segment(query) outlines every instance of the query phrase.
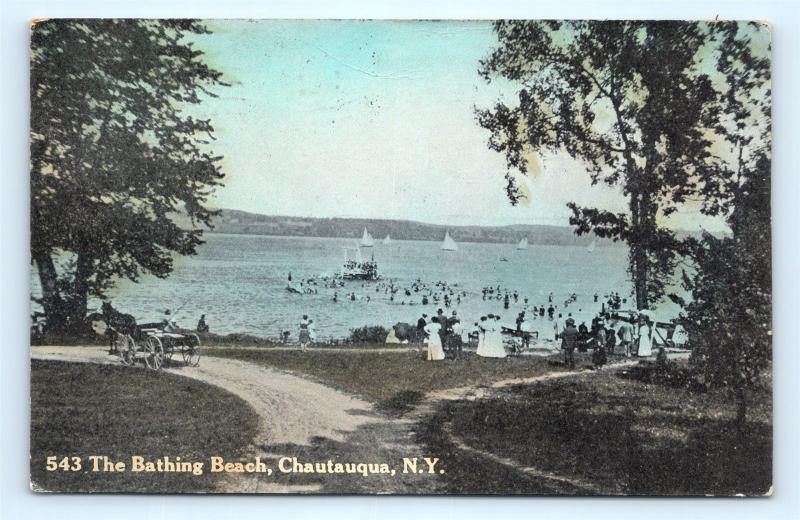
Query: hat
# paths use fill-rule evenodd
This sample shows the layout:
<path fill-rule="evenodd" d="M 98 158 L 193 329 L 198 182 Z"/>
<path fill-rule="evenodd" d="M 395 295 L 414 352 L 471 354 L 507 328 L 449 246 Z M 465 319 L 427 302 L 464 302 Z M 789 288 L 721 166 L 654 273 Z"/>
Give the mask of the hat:
<path fill-rule="evenodd" d="M 424 313 L 422 315 L 423 318 L 426 318 L 428 315 Z"/>
<path fill-rule="evenodd" d="M 570 325 L 574 326 L 575 324 L 575 323 L 574 319 L 570 318 L 569 317 L 566 321 L 566 325 L 570 326 Z"/>

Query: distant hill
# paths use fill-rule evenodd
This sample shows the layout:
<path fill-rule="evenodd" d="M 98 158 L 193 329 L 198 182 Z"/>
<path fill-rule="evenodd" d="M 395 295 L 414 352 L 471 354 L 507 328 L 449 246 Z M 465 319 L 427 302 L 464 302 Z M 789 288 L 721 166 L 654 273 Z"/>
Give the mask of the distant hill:
<path fill-rule="evenodd" d="M 214 233 L 290 236 L 330 237 L 341 238 L 361 238 L 365 226 L 376 240 L 382 239 L 387 235 L 396 240 L 420 240 L 439 241 L 443 239 L 447 230 L 457 242 L 515 243 L 526 237 L 530 244 L 555 245 L 589 245 L 594 239 L 597 246 L 619 246 L 623 244 L 604 239 L 600 239 L 590 236 L 577 236 L 572 228 L 564 226 L 535 225 L 483 226 L 449 226 L 404 220 L 363 219 L 355 218 L 325 218 L 273 216 L 251 213 L 238 210 L 226 209 L 215 221 Z"/>

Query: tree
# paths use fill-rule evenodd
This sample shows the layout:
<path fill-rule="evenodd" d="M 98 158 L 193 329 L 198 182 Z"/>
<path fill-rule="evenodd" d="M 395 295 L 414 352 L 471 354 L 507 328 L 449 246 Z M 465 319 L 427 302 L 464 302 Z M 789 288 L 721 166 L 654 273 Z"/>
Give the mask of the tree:
<path fill-rule="evenodd" d="M 34 25 L 31 36 L 31 260 L 36 265 L 42 289 L 41 303 L 50 330 L 60 331 L 79 325 L 86 316 L 88 296 L 101 296 L 119 276 L 135 280 L 144 272 L 165 278 L 172 270 L 172 254 L 194 254 L 202 235 L 201 225 L 209 227 L 215 213 L 205 206 L 209 195 L 224 177 L 218 165 L 219 158 L 202 148 L 213 137 L 211 121 L 199 120 L 186 113 L 187 107 L 201 102 L 201 96 L 215 96 L 210 89 L 223 84 L 220 73 L 208 67 L 186 37 L 207 33 L 203 26 L 192 20 L 50 20 Z M 176 223 L 176 215 L 183 215 L 192 225 L 186 230 Z"/>
<path fill-rule="evenodd" d="M 717 117 L 714 88 L 708 75 L 697 70 L 697 55 L 711 37 L 703 25 L 691 22 L 587 21 L 552 22 L 526 21 L 498 21 L 494 27 L 500 44 L 482 64 L 481 73 L 488 81 L 498 76 L 520 85 L 517 106 L 509 107 L 499 102 L 493 109 L 478 111 L 478 124 L 491 131 L 489 148 L 505 154 L 509 170 L 507 192 L 512 203 L 516 203 L 520 195 L 511 170 L 526 174 L 528 151 L 564 151 L 584 164 L 593 184 L 601 182 L 620 187 L 628 202 L 629 212 L 621 213 L 569 204 L 573 214 L 570 221 L 578 234 L 590 233 L 626 242 L 630 246 L 629 267 L 638 308 L 647 308 L 663 296 L 678 257 L 686 250 L 679 238 L 658 223 L 675 212 L 697 188 L 697 178 L 710 175 L 705 172 L 713 163 L 709 150 L 711 143 L 705 130 Z"/>
<path fill-rule="evenodd" d="M 683 284 L 693 297 L 688 301 L 671 294 L 685 309 L 685 322 L 693 345 L 692 363 L 705 383 L 729 388 L 737 401 L 737 423 L 743 426 L 747 412 L 747 395 L 771 360 L 770 324 L 771 308 L 770 231 L 770 65 L 765 38 L 754 39 L 765 26 L 735 22 L 707 24 L 672 22 L 499 22 L 495 28 L 501 45 L 483 64 L 482 74 L 488 79 L 498 75 L 521 84 L 518 107 L 501 105 L 478 114 L 480 124 L 492 131 L 489 147 L 505 154 L 509 168 L 526 174 L 528 150 L 562 150 L 585 163 L 593 181 L 619 185 L 629 201 L 628 215 L 570 204 L 577 233 L 591 232 L 627 242 L 631 249 L 630 268 L 640 309 L 661 295 L 678 255 L 691 262 L 691 269 L 683 271 Z M 673 233 L 658 226 L 657 221 L 678 211 L 687 199 L 700 203 L 700 213 L 725 218 L 732 232 L 727 236 L 677 239 Z M 520 195 L 509 172 L 507 192 L 513 204 Z M 611 123 L 602 123 L 603 112 L 611 113 Z"/>
<path fill-rule="evenodd" d="M 751 36 L 765 27 L 726 22 L 715 25 L 714 30 L 720 43 L 716 68 L 722 78 L 718 100 L 721 117 L 713 128 L 720 153 L 715 158 L 715 167 L 707 170 L 699 183 L 704 213 L 725 216 L 731 230 L 731 236 L 717 238 L 707 235 L 701 240 L 687 239 L 693 266 L 692 272 L 684 272 L 684 286 L 693 296 L 689 303 L 681 301 L 686 310 L 686 325 L 694 346 L 691 361 L 705 384 L 730 389 L 737 403 L 736 421 L 741 432 L 747 416 L 748 392 L 759 383 L 761 374 L 771 361 L 771 277 L 770 208 L 771 118 L 769 49 L 761 47 Z"/>
<path fill-rule="evenodd" d="M 732 393 L 737 405 L 736 423 L 741 432 L 745 422 L 748 406 L 748 393 L 760 383 L 760 377 L 771 361 L 771 273 L 769 158 L 765 153 L 748 173 L 748 178 L 741 184 L 736 207 L 730 217 L 735 234 L 719 238 L 706 234 L 700 242 L 690 239 L 694 273 L 684 273 L 684 286 L 692 295 L 691 301 L 685 303 L 685 324 L 692 341 L 691 363 L 703 383 L 710 387 L 723 387 Z"/>

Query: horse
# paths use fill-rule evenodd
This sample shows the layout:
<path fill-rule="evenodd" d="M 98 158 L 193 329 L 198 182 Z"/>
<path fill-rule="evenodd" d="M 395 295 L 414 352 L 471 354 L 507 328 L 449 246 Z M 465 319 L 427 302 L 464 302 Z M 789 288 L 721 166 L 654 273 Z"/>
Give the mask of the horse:
<path fill-rule="evenodd" d="M 103 320 L 106 326 L 105 330 L 103 334 L 109 339 L 109 353 L 113 354 L 117 352 L 117 340 L 120 334 L 125 335 L 135 335 L 137 331 L 137 324 L 135 319 L 132 315 L 122 313 L 113 308 L 111 302 L 105 301 L 101 306 L 99 317 Z M 98 328 L 95 327 L 96 320 L 93 320 L 93 329 L 99 333 Z M 90 316 L 98 316 L 95 312 L 95 314 Z"/>

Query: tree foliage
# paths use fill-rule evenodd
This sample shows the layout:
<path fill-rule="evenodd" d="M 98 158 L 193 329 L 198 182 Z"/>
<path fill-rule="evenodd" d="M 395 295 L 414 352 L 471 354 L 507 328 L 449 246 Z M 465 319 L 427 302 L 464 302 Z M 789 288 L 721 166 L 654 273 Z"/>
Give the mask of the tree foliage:
<path fill-rule="evenodd" d="M 716 67 L 721 77 L 720 118 L 714 129 L 718 144 L 726 159 L 720 154 L 711 175 L 700 179 L 704 213 L 725 216 L 733 234 L 719 239 L 706 234 L 701 240 L 687 239 L 694 266 L 692 273 L 684 272 L 684 286 L 693 296 L 685 303 L 687 328 L 694 345 L 692 363 L 706 384 L 728 388 L 735 396 L 738 406 L 737 421 L 743 426 L 747 410 L 747 393 L 760 382 L 760 376 L 771 360 L 771 266 L 770 191 L 771 141 L 770 65 L 767 57 L 757 55 L 751 39 L 738 24 L 726 23 L 715 27 L 721 39 Z"/>
<path fill-rule="evenodd" d="M 118 276 L 136 280 L 143 271 L 163 278 L 172 271 L 172 254 L 193 254 L 201 242 L 202 226 L 209 226 L 215 213 L 206 207 L 207 198 L 223 177 L 218 160 L 205 146 L 213 137 L 212 123 L 188 115 L 186 108 L 213 94 L 212 88 L 223 84 L 220 73 L 210 68 L 185 37 L 207 33 L 203 26 L 192 20 L 61 20 L 36 23 L 31 34 L 31 253 L 42 283 L 42 303 L 50 328 L 59 329 L 79 323 L 86 314 L 87 296 L 103 294 Z M 182 213 L 192 225 L 184 230 L 173 218 Z M 67 269 L 57 269 L 58 260 L 65 260 Z"/>
<path fill-rule="evenodd" d="M 659 225 L 659 220 L 674 213 L 697 188 L 697 181 L 713 163 L 709 149 L 711 144 L 705 130 L 717 116 L 714 90 L 709 76 L 697 70 L 695 57 L 708 40 L 708 32 L 694 22 L 587 21 L 551 22 L 525 21 L 499 21 L 495 28 L 500 45 L 481 65 L 484 78 L 502 77 L 520 85 L 517 106 L 509 107 L 502 103 L 478 113 L 479 124 L 492 132 L 488 147 L 505 154 L 509 170 L 527 173 L 527 151 L 563 151 L 582 162 L 593 182 L 619 187 L 628 200 L 629 212 L 616 213 L 600 208 L 585 208 L 570 203 L 577 234 L 590 233 L 627 242 L 630 246 L 630 270 L 634 283 L 637 306 L 645 309 L 664 295 L 665 286 L 683 246 L 672 231 Z M 514 204 L 518 194 L 509 175 L 508 194 Z"/>

